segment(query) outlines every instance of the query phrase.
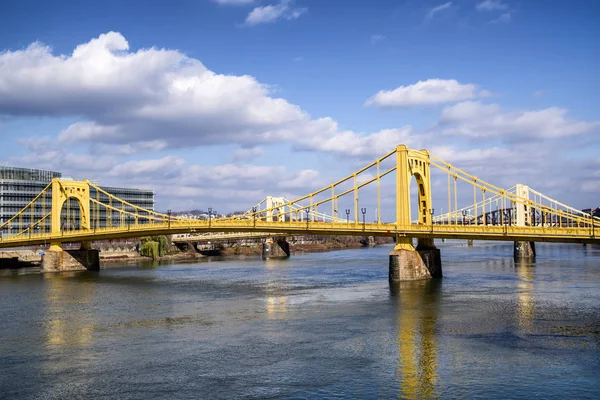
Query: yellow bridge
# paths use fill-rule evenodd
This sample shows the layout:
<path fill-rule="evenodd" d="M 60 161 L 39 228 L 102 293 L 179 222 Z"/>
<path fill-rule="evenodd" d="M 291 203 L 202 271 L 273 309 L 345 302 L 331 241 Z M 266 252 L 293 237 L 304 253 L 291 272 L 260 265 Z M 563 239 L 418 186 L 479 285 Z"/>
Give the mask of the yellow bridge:
<path fill-rule="evenodd" d="M 0 232 L 8 232 L 0 237 L 0 248 L 50 244 L 49 252 L 61 252 L 63 243 L 81 243 L 82 249 L 90 249 L 91 241 L 142 236 L 215 232 L 261 232 L 290 234 L 388 236 L 396 238 L 396 251 L 413 251 L 412 237 L 432 247 L 432 238 L 470 239 L 537 242 L 600 243 L 596 232 L 600 227 L 600 219 L 548 198 L 520 184 L 516 190 L 505 190 L 478 178 L 444 161 L 424 150 L 412 150 L 401 144 L 389 153 L 342 179 L 305 196 L 292 200 L 267 201 L 241 215 L 206 220 L 184 219 L 138 207 L 114 196 L 88 181 L 79 181 L 55 179 L 22 210 L 0 226 Z M 63 222 L 76 214 L 77 224 Z M 390 222 L 381 217 L 387 214 L 396 217 Z M 416 206 L 411 210 L 411 197 L 416 199 Z M 411 182 L 416 181 L 415 192 L 411 192 Z M 366 216 L 368 204 L 373 212 Z"/>

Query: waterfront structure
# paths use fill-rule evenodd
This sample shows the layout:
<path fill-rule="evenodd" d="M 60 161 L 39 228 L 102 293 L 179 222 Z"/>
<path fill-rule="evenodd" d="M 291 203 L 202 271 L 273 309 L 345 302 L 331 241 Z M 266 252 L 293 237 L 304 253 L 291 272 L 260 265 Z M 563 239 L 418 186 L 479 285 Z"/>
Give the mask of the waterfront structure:
<path fill-rule="evenodd" d="M 51 182 L 55 178 L 67 180 L 71 178 L 63 178 L 60 172 L 45 170 L 0 166 L 0 226 L 4 224 L 36 198 Z M 29 226 L 42 219 L 50 211 L 52 203 L 52 191 L 45 191 L 41 197 L 37 199 L 36 206 L 31 209 L 29 213 L 22 214 L 19 219 L 5 225 L 0 232 L 2 237 L 7 237 L 17 232 L 20 228 Z M 139 207 L 150 210 L 154 209 L 154 191 L 129 188 L 107 187 L 101 187 L 107 192 L 127 202 Z M 74 199 L 66 203 L 62 212 L 61 229 L 66 230 L 76 229 L 80 224 L 81 213 L 78 204 Z M 121 219 L 104 209 L 91 207 L 91 217 L 97 227 L 117 226 L 121 225 Z M 46 218 L 31 229 L 32 234 L 50 231 L 50 219 Z M 108 197 L 98 193 L 94 189 L 90 191 L 90 197 L 94 199 L 98 197 L 102 200 L 107 201 Z"/>

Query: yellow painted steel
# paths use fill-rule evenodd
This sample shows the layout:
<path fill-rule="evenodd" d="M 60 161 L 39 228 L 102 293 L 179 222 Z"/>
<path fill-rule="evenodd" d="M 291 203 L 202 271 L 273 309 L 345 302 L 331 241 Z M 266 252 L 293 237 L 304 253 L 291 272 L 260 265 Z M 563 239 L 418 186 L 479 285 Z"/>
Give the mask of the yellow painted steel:
<path fill-rule="evenodd" d="M 99 240 L 169 234 L 194 234 L 210 232 L 264 232 L 270 234 L 297 234 L 381 236 L 395 237 L 397 241 L 396 249 L 412 248 L 411 238 L 444 238 L 489 240 L 588 243 L 600 243 L 600 220 L 557 202 L 549 206 L 542 204 L 542 196 L 538 194 L 532 200 L 490 184 L 432 155 L 426 150 L 412 150 L 400 144 L 393 151 L 342 179 L 321 189 L 289 202 L 260 210 L 255 208 L 247 213 L 228 218 L 217 218 L 209 221 L 175 218 L 166 214 L 142 208 L 120 199 L 88 181 L 76 181 L 55 179 L 21 211 L 0 226 L 0 232 L 8 232 L 0 240 L 0 248 L 27 246 L 51 243 L 51 250 L 60 250 L 63 243 L 76 242 L 88 245 L 95 240 Z M 448 174 L 448 218 L 440 222 L 433 219 L 431 166 Z M 492 211 L 492 200 L 497 204 L 511 204 L 511 210 L 519 206 L 525 210 L 539 213 L 538 221 L 521 226 L 500 216 L 501 225 L 488 224 L 487 217 Z M 395 221 L 386 223 L 381 220 L 381 179 L 395 171 Z M 376 219 L 374 223 L 359 220 L 360 190 L 370 184 L 376 185 L 377 206 Z M 474 214 L 469 224 L 464 224 L 464 215 L 459 215 L 457 181 L 473 188 Z M 338 220 L 339 199 L 347 195 L 351 198 L 353 221 Z M 414 176 L 417 186 L 416 223 L 411 222 L 411 202 L 410 185 Z M 73 229 L 70 204 L 73 199 L 78 203 L 80 222 L 78 229 Z M 331 222 L 322 222 L 317 210 L 328 202 L 332 212 Z M 63 224 L 63 207 L 67 203 L 68 227 Z M 106 226 L 100 226 L 100 214 L 103 210 L 107 216 Z M 40 220 L 34 221 L 35 210 L 42 210 Z M 51 210 L 47 212 L 46 199 L 51 194 Z M 482 192 L 482 201 L 478 207 L 477 190 Z M 47 219 L 51 220 L 49 232 L 44 227 Z M 266 218 L 276 212 L 278 218 Z M 29 219 L 29 225 L 24 225 L 24 217 Z M 479 211 L 482 222 L 478 222 Z"/>

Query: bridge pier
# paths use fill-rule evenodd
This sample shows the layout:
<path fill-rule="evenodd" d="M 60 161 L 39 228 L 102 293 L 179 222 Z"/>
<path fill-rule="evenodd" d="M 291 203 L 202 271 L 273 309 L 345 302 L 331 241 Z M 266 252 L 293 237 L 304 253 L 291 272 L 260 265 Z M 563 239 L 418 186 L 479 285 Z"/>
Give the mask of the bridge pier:
<path fill-rule="evenodd" d="M 99 250 L 67 250 L 65 251 L 47 251 L 42 257 L 42 267 L 41 271 L 44 272 L 81 271 L 88 270 L 100 270 L 99 255 Z"/>
<path fill-rule="evenodd" d="M 63 250 L 59 243 L 53 243 L 50 248 L 42 257 L 41 264 L 42 272 L 82 271 L 87 270 L 100 270 L 100 264 L 99 250 L 90 249 L 90 243 L 82 243 L 81 249 L 77 250 Z"/>
<path fill-rule="evenodd" d="M 396 246 L 389 256 L 389 282 L 409 281 L 442 277 L 442 270 L 440 250 L 436 248 L 432 239 L 419 239 L 416 250 L 413 246 L 411 238 L 398 237 Z"/>
<path fill-rule="evenodd" d="M 514 241 L 514 259 L 531 259 L 535 258 L 536 254 L 535 246 L 535 242 L 525 241 Z"/>
<path fill-rule="evenodd" d="M 264 260 L 272 258 L 285 258 L 290 256 L 290 248 L 289 244 L 285 238 L 272 238 L 264 241 L 262 245 L 262 257 Z"/>

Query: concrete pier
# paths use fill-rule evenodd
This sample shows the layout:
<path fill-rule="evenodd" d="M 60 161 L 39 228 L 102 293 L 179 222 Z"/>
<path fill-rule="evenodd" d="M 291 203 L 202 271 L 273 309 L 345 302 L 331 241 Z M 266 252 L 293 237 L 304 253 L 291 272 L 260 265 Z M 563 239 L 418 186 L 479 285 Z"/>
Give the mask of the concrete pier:
<path fill-rule="evenodd" d="M 404 238 L 397 240 L 397 244 L 393 251 L 389 254 L 389 281 L 394 282 L 418 280 L 425 279 L 438 278 L 442 277 L 442 268 L 440 250 L 435 247 L 432 239 L 420 239 L 416 250 L 412 245 L 411 239 Z"/>
<path fill-rule="evenodd" d="M 42 266 L 41 272 L 47 272 L 75 271 L 94 270 L 100 270 L 100 259 L 98 250 L 88 249 L 82 249 L 80 250 L 48 251 L 42 256 L 41 266 Z"/>
<path fill-rule="evenodd" d="M 523 241 L 514 241 L 514 250 L 513 254 L 515 259 L 520 259 L 524 258 L 527 259 L 531 259 L 535 258 L 536 254 L 535 246 L 535 242 Z"/>
<path fill-rule="evenodd" d="M 262 259 L 279 258 L 286 258 L 290 256 L 290 248 L 289 244 L 285 238 L 275 238 L 264 241 L 262 247 Z"/>

